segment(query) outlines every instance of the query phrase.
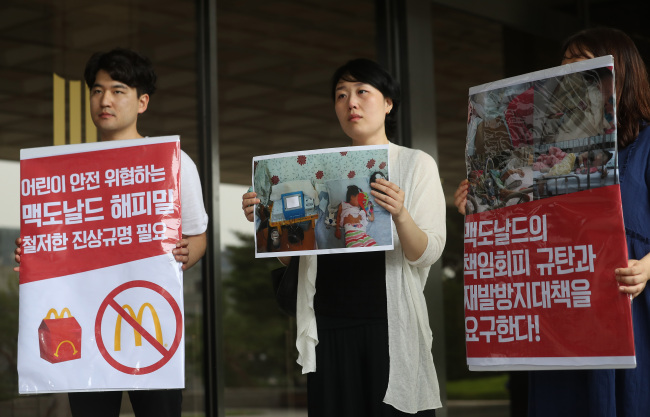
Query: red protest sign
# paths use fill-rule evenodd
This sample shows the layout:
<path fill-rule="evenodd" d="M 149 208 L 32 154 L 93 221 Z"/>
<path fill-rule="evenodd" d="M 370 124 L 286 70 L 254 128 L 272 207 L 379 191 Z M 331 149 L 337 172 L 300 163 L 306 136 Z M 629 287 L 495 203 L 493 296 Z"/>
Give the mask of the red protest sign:
<path fill-rule="evenodd" d="M 634 345 L 629 298 L 618 291 L 613 270 L 627 264 L 619 185 L 614 185 L 506 207 L 467 216 L 465 224 L 465 320 L 467 355 L 470 368 L 479 369 L 497 366 L 506 369 L 534 369 L 538 367 L 634 367 Z"/>
<path fill-rule="evenodd" d="M 628 264 L 619 182 L 613 57 L 605 56 L 476 86 L 469 89 L 466 160 L 468 180 L 464 241 L 465 323 L 468 366 L 473 370 L 581 368 L 623 368 L 636 366 L 630 300 L 619 291 L 615 270 Z"/>
<path fill-rule="evenodd" d="M 167 253 L 181 236 L 180 221 L 180 202 L 178 185 L 180 173 L 180 150 L 178 141 L 99 150 L 88 150 L 51 156 L 21 159 L 21 226 L 22 248 L 20 284 L 87 271 Z M 136 154 L 138 159 L 125 158 L 125 153 Z"/>
<path fill-rule="evenodd" d="M 49 147 L 21 150 L 21 224 L 20 313 L 19 350 L 23 353 L 18 360 L 19 388 L 20 393 L 83 391 L 102 391 L 120 389 L 168 389 L 184 387 L 183 302 L 182 269 L 171 253 L 181 236 L 180 173 L 182 154 L 177 136 Z M 44 312 L 34 306 L 55 307 L 43 320 Z M 101 333 L 97 334 L 97 323 L 102 324 Z"/>

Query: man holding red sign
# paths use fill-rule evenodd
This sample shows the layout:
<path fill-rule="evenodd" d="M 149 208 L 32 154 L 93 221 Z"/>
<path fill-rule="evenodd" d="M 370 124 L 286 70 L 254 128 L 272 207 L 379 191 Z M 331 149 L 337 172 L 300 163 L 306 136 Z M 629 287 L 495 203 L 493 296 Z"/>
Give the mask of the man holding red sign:
<path fill-rule="evenodd" d="M 136 52 L 125 49 L 115 49 L 106 53 L 96 53 L 89 60 L 86 66 L 84 76 L 90 91 L 90 104 L 92 120 L 98 130 L 101 141 L 110 141 L 143 138 L 137 130 L 138 115 L 146 111 L 149 103 L 150 95 L 155 92 L 156 75 L 149 60 Z M 188 155 L 181 151 L 181 195 L 183 235 L 172 252 L 177 262 L 181 262 L 183 271 L 190 268 L 204 255 L 206 247 L 206 233 L 208 217 L 203 204 L 202 192 L 198 173 L 195 165 Z M 128 391 L 136 416 L 181 416 L 182 390 L 152 390 Z M 72 413 L 74 417 L 93 416 L 119 416 L 122 392 L 106 392 L 70 392 L 69 399 Z M 16 240 L 15 260 L 20 264 L 22 238 Z"/>

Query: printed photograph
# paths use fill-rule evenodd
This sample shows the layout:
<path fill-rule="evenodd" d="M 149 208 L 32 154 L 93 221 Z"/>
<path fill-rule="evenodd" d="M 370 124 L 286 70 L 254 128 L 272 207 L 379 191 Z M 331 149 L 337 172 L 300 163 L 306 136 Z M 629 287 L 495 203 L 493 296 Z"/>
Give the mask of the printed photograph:
<path fill-rule="evenodd" d="M 256 257 L 268 257 L 309 254 L 389 250 L 393 248 L 391 215 L 374 202 L 370 184 L 381 178 L 389 179 L 388 146 L 376 146 L 335 148 L 253 157 L 253 178 L 254 190 L 261 201 L 255 209 L 255 225 Z"/>
<path fill-rule="evenodd" d="M 571 73 L 562 67 L 472 88 L 469 93 L 467 148 L 467 177 L 470 183 L 466 213 L 472 214 L 536 200 L 611 185 L 618 184 L 616 141 L 616 117 L 613 67 L 600 63 L 601 58 L 594 60 L 593 68 Z"/>

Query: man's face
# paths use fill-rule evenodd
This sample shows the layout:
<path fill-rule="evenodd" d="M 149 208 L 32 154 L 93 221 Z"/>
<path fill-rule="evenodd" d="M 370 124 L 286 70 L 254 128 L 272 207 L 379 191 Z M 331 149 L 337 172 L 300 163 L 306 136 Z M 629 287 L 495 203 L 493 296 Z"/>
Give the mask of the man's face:
<path fill-rule="evenodd" d="M 112 140 L 141 138 L 137 131 L 137 117 L 147 109 L 149 97 L 146 93 L 138 97 L 137 90 L 119 81 L 115 80 L 104 70 L 97 71 L 95 83 L 90 92 L 90 100 L 91 114 L 93 122 L 98 129 L 102 140 Z"/>

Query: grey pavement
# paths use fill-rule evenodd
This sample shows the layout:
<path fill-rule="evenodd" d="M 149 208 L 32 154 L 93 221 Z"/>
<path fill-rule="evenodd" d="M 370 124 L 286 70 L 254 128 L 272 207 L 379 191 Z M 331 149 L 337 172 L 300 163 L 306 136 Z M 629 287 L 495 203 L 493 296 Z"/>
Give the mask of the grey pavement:
<path fill-rule="evenodd" d="M 447 417 L 509 417 L 509 401 L 505 400 L 493 401 L 464 401 L 454 400 L 447 402 L 447 406 L 445 409 Z M 228 408 L 226 411 L 226 416 L 249 417 L 307 417 L 307 411 L 304 409 L 292 409 L 244 408 Z"/>
<path fill-rule="evenodd" d="M 55 417 L 70 417 L 67 395 L 62 394 L 42 395 L 29 398 L 25 397 L 0 402 L 0 417 L 50 416 Z M 436 415 L 439 417 L 509 417 L 509 401 L 463 401 L 453 400 L 447 402 L 447 406 Z M 307 409 L 268 408 L 254 407 L 239 407 L 233 408 L 227 407 L 225 415 L 231 417 L 307 417 Z M 133 417 L 128 400 L 128 396 L 124 395 L 121 417 Z M 203 416 L 202 412 L 184 412 L 183 417 L 192 417 Z"/>

